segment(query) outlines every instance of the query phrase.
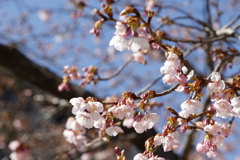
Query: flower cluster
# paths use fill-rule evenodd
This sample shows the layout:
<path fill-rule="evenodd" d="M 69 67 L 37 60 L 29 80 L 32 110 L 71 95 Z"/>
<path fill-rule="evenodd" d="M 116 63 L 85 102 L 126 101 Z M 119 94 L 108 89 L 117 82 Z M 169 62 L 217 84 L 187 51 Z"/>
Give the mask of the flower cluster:
<path fill-rule="evenodd" d="M 83 146 L 84 142 L 85 144 L 86 138 L 84 135 L 86 131 L 86 129 L 79 124 L 75 119 L 74 117 L 69 117 L 67 121 L 65 126 L 66 128 L 63 132 L 63 134 L 66 139 L 69 143 L 73 144 L 79 148 L 77 149 L 84 149 L 84 144 Z"/>
<path fill-rule="evenodd" d="M 72 98 L 69 102 L 73 105 L 72 112 L 75 116 L 76 121 L 79 125 L 88 129 L 91 128 L 98 128 L 102 134 L 103 131 L 110 136 L 115 136 L 119 133 L 122 133 L 123 131 L 119 126 L 115 125 L 113 121 L 108 116 L 104 110 L 103 105 L 103 104 L 99 102 L 95 99 L 90 97 L 85 100 L 81 97 L 77 97 L 79 98 Z"/>
<path fill-rule="evenodd" d="M 146 52 L 149 48 L 150 46 L 147 39 L 142 37 L 139 37 L 137 33 L 137 31 L 133 31 L 133 36 L 130 38 L 129 38 L 131 31 L 129 27 L 124 23 L 117 21 L 115 28 L 116 28 L 115 35 L 110 41 L 109 44 L 110 46 L 114 46 L 116 50 L 122 51 L 126 49 L 133 52 L 139 52 L 137 51 Z"/>
<path fill-rule="evenodd" d="M 221 75 L 217 72 L 213 72 L 211 75 L 211 81 L 213 81 L 208 84 L 208 91 L 210 94 L 211 100 L 214 101 L 213 107 L 216 111 L 216 116 L 223 118 L 227 118 L 229 116 L 240 116 L 239 107 L 240 109 L 240 97 L 236 97 L 232 98 L 234 95 L 225 88 L 226 86 L 224 81 L 222 80 L 221 79 Z"/>
<path fill-rule="evenodd" d="M 200 109 L 201 107 L 201 102 L 198 100 L 188 100 L 184 102 L 181 104 L 181 109 L 183 110 L 179 112 L 179 115 L 184 118 L 188 118 L 191 114 L 195 113 L 196 108 L 197 109 Z"/>
<path fill-rule="evenodd" d="M 166 125 L 163 129 L 162 134 L 157 134 L 154 138 L 154 144 L 155 146 L 159 146 L 161 145 L 163 146 L 164 152 L 171 151 L 169 150 L 175 149 L 179 149 L 180 145 L 181 146 L 180 142 L 178 138 L 179 138 L 179 133 L 174 129 L 176 128 L 169 126 L 171 125 Z"/>
<path fill-rule="evenodd" d="M 135 156 L 133 160 L 166 160 L 164 158 L 156 156 L 153 156 L 149 157 L 148 155 L 140 153 L 139 153 L 136 155 Z"/>
<path fill-rule="evenodd" d="M 78 70 L 76 66 L 69 67 L 71 66 L 65 66 L 64 69 L 63 73 L 67 74 L 67 75 L 63 77 L 62 83 L 58 86 L 58 90 L 60 91 L 64 91 L 63 90 L 69 91 L 70 89 L 68 85 L 71 79 L 72 80 L 76 81 L 78 80 L 82 80 L 79 85 L 83 88 L 86 87 L 84 86 L 91 83 L 96 84 L 98 80 L 96 77 L 98 71 L 97 67 L 93 66 L 89 66 L 88 68 L 84 68 L 81 70 L 85 73 L 82 75 L 78 72 Z"/>
<path fill-rule="evenodd" d="M 204 126 L 204 130 L 206 131 L 205 139 L 200 143 L 197 144 L 196 149 L 198 152 L 203 153 L 207 153 L 207 156 L 210 157 L 217 157 L 218 155 L 217 148 L 223 146 L 223 138 L 227 138 L 230 133 L 230 130 L 228 125 L 224 124 L 220 124 L 216 122 L 212 121 L 212 124 L 207 124 Z"/>
<path fill-rule="evenodd" d="M 75 116 L 75 118 L 71 117 L 68 120 L 66 124 L 66 128 L 63 133 L 64 136 L 68 142 L 73 144 L 76 146 L 82 146 L 86 141 L 86 137 L 84 136 L 86 127 L 88 129 L 93 127 L 99 129 L 99 136 L 102 137 L 106 135 L 111 136 L 116 136 L 120 133 L 124 133 L 121 127 L 120 128 L 120 123 L 115 123 L 114 120 L 116 118 L 123 121 L 123 125 L 129 127 L 129 128 L 133 127 L 137 133 L 142 133 L 147 130 L 152 128 L 160 119 L 159 115 L 155 113 L 147 113 L 144 108 L 145 107 L 141 106 L 140 110 L 136 116 L 135 108 L 139 108 L 139 105 L 136 105 L 134 99 L 135 95 L 130 92 L 124 92 L 121 98 L 117 104 L 108 105 L 108 101 L 111 104 L 111 99 L 108 98 L 104 103 L 106 103 L 106 107 L 103 107 L 103 103 L 99 102 L 96 98 L 89 97 L 85 100 L 81 97 L 71 99 L 70 102 L 73 105 L 72 112 Z M 146 99 L 153 95 L 146 93 L 141 96 L 147 98 L 143 101 L 149 101 Z"/>
<path fill-rule="evenodd" d="M 12 141 L 9 145 L 9 149 L 13 152 L 10 155 L 11 160 L 31 160 L 32 158 L 31 154 L 30 153 L 29 147 L 25 144 L 18 140 L 16 140 Z"/>
<path fill-rule="evenodd" d="M 187 76 L 188 69 L 184 66 L 183 65 L 179 58 L 180 57 L 176 54 L 171 52 L 166 52 L 166 56 L 167 60 L 165 61 L 164 66 L 161 67 L 160 70 L 164 75 L 163 80 L 164 83 L 172 84 L 176 82 L 180 84 L 182 86 L 184 86 L 187 81 L 187 80 L 191 78 L 193 74 L 193 69 Z"/>

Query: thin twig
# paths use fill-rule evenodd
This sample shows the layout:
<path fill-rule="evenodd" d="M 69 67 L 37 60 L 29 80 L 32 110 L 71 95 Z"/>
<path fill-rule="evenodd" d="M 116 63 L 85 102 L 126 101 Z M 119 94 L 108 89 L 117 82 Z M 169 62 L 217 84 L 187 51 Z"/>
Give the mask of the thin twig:
<path fill-rule="evenodd" d="M 217 41 L 222 40 L 229 37 L 235 37 L 232 35 L 223 35 L 209 39 L 208 37 L 208 39 L 196 40 L 184 40 L 170 37 L 166 37 L 166 36 L 162 38 L 165 40 L 177 42 L 192 43 L 192 44 L 201 43 L 211 43 Z"/>
<path fill-rule="evenodd" d="M 225 29 L 231 27 L 231 25 L 233 25 L 240 17 L 240 15 L 239 15 L 234 18 L 232 20 L 222 27 L 222 29 Z"/>
<path fill-rule="evenodd" d="M 133 60 L 133 57 L 132 57 L 129 59 L 121 66 L 111 75 L 109 77 L 101 78 L 98 74 L 98 80 L 108 80 L 116 76 Z"/>

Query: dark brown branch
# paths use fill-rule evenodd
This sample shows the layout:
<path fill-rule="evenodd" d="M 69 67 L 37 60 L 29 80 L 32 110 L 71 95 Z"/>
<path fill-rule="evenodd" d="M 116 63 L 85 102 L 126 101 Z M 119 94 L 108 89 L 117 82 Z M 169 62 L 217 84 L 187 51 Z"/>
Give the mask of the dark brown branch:
<path fill-rule="evenodd" d="M 51 93 L 61 98 L 69 100 L 70 99 L 77 96 L 83 97 L 85 98 L 89 96 L 93 96 L 95 95 L 91 93 L 80 88 L 79 86 L 71 84 L 70 85 L 71 90 L 68 92 L 59 92 L 58 89 L 58 85 L 62 82 L 62 78 L 59 77 L 48 69 L 44 67 L 38 65 L 34 63 L 21 53 L 21 52 L 14 48 L 0 44 L 0 66 L 4 67 L 8 69 L 15 75 L 21 78 L 26 80 L 42 89 Z"/>

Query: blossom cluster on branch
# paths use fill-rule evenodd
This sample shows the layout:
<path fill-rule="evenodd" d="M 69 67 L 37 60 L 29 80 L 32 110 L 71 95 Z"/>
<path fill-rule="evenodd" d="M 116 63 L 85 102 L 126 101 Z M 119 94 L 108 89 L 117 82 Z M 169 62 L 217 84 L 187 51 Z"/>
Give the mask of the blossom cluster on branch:
<path fill-rule="evenodd" d="M 164 159 L 154 155 L 154 152 L 161 144 L 165 152 L 172 150 L 178 149 L 182 146 L 179 139 L 180 131 L 183 135 L 188 130 L 204 131 L 205 135 L 204 140 L 196 145 L 196 151 L 200 153 L 207 153 L 207 157 L 218 157 L 218 150 L 223 144 L 224 139 L 230 135 L 230 125 L 218 122 L 215 117 L 227 118 L 229 116 L 236 117 L 240 117 L 240 97 L 238 96 L 240 75 L 234 76 L 232 84 L 224 82 L 220 74 L 217 70 L 213 71 L 209 77 L 203 77 L 195 75 L 190 63 L 184 57 L 180 49 L 176 46 L 172 47 L 166 44 L 162 44 L 161 40 L 163 35 L 160 32 L 152 30 L 150 23 L 154 13 L 153 11 L 148 11 L 148 21 L 144 20 L 136 8 L 128 7 L 119 14 L 122 15 L 129 15 L 124 22 L 118 21 L 112 17 L 112 12 L 105 12 L 107 16 L 97 10 L 96 13 L 104 19 L 95 22 L 95 28 L 102 29 L 102 24 L 109 20 L 114 21 L 116 30 L 109 44 L 119 51 L 123 51 L 127 49 L 132 52 L 135 61 L 145 64 L 144 56 L 148 53 L 150 49 L 163 48 L 166 52 L 166 60 L 160 70 L 163 75 L 162 81 L 170 85 L 175 84 L 175 86 L 161 93 L 157 93 L 152 90 L 146 92 L 139 96 L 127 91 L 122 93 L 122 97 L 114 101 L 106 101 L 100 102 L 97 98 L 89 97 L 85 100 L 81 97 L 71 99 L 70 102 L 73 106 L 72 112 L 75 116 L 75 119 L 71 118 L 73 128 L 68 120 L 64 134 L 68 142 L 78 146 L 79 142 L 86 145 L 87 141 L 84 136 L 85 132 L 79 130 L 94 128 L 98 129 L 98 136 L 103 139 L 109 136 L 116 136 L 123 133 L 122 125 L 129 128 L 133 127 L 138 134 L 140 134 L 152 128 L 160 119 L 158 113 L 148 111 L 151 99 L 169 94 L 175 90 L 190 95 L 190 99 L 185 101 L 180 105 L 181 111 L 177 112 L 171 107 L 166 108 L 174 115 L 168 118 L 167 124 L 163 127 L 162 132 L 157 134 L 153 137 L 150 137 L 145 143 L 145 151 L 136 155 L 133 160 L 160 160 Z M 212 103 L 207 109 L 203 110 L 201 99 L 205 87 L 209 93 Z M 72 79 L 82 76 L 66 67 L 66 71 Z M 116 149 L 117 160 L 125 160 L 124 150 L 123 153 Z M 228 56 L 232 56 L 229 62 L 233 61 L 234 54 L 229 55 L 224 55 L 224 58 L 228 58 Z M 92 78 L 97 75 L 95 71 L 88 82 L 95 79 Z M 95 32 L 91 33 L 95 33 L 98 37 L 100 30 Z M 201 116 L 204 120 L 198 120 Z"/>

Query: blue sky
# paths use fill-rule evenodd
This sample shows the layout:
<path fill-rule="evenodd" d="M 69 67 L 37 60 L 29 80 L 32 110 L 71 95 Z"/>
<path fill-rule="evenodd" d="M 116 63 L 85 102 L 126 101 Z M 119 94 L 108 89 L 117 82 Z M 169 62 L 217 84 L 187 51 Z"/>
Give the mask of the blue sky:
<path fill-rule="evenodd" d="M 23 40 L 27 40 L 25 44 L 19 46 L 19 49 L 35 62 L 47 67 L 61 77 L 62 66 L 75 64 L 79 68 L 86 67 L 90 65 L 97 65 L 100 67 L 100 71 L 104 72 L 110 68 L 116 68 L 122 64 L 124 60 L 124 56 L 131 54 L 127 52 L 123 53 L 117 52 L 115 56 L 116 57 L 114 62 L 110 61 L 106 62 L 101 60 L 102 57 L 106 56 L 106 48 L 108 48 L 108 44 L 113 35 L 114 29 L 112 29 L 114 24 L 115 23 L 111 22 L 104 24 L 101 39 L 96 39 L 93 35 L 89 35 L 89 31 L 93 25 L 92 20 L 90 17 L 92 8 L 84 10 L 86 11 L 87 19 L 80 18 L 76 20 L 71 19 L 71 12 L 74 11 L 74 7 L 68 4 L 66 0 L 43 0 L 39 1 L 35 0 L 25 0 L 17 1 L 5 1 L 0 2 L 0 15 L 5 18 L 0 19 L 0 34 L 4 34 L 7 38 L 4 37 L 0 38 L 0 43 L 8 44 L 13 41 L 18 42 Z M 136 75 L 141 74 L 146 82 L 142 83 L 139 87 L 134 89 L 133 92 L 136 92 L 139 88 L 143 87 L 149 82 L 160 74 L 159 68 L 164 64 L 159 61 L 154 61 L 150 64 L 145 66 L 143 65 L 134 63 L 130 65 L 130 69 L 124 70 L 125 76 L 121 80 L 124 85 L 115 87 L 112 84 L 116 83 L 118 77 L 108 82 L 100 82 L 98 87 L 89 86 L 87 89 L 96 93 L 100 96 L 113 94 L 118 95 L 127 90 L 127 86 L 133 85 L 135 83 L 134 79 L 126 81 L 128 74 Z M 183 4 L 182 1 L 171 1 L 161 1 L 161 3 L 172 5 L 173 3 L 177 6 L 181 6 L 183 10 L 191 12 L 198 18 L 202 20 L 206 17 L 206 12 L 201 9 L 204 5 L 203 1 L 195 0 L 190 0 Z M 173 94 L 179 98 L 176 100 L 172 100 L 172 98 L 168 96 L 155 99 L 162 102 L 169 106 L 174 106 L 178 108 L 181 102 L 189 98 L 187 96 L 175 93 Z M 204 67 L 205 61 L 201 60 L 203 56 L 200 50 L 195 50 L 187 59 L 194 62 L 193 57 L 199 62 L 195 65 L 196 69 L 203 73 L 208 72 Z M 37 14 L 39 9 L 53 9 L 51 20 L 49 22 L 45 23 L 40 20 Z M 230 10 L 227 14 L 222 16 L 221 25 L 222 25 L 228 22 L 238 14 L 237 9 Z M 164 16 L 177 17 L 181 15 L 169 10 L 162 10 L 159 15 Z M 40 41 L 44 45 L 42 46 L 52 45 L 54 49 L 45 52 L 38 49 Z M 56 35 L 64 37 L 67 33 L 71 33 L 72 39 L 63 38 L 63 42 L 57 42 L 54 40 Z M 239 61 L 233 67 L 233 69 L 227 69 L 226 75 L 239 72 Z M 26 14 L 28 18 L 26 23 L 20 24 L 18 20 L 22 13 Z M 162 91 L 166 87 L 160 80 L 154 88 L 158 91 Z M 229 9 L 229 4 L 224 1 L 220 1 L 220 7 L 222 10 Z M 26 34 L 25 31 L 29 24 L 33 28 L 31 34 Z M 98 1 L 90 1 L 92 6 L 100 8 Z M 10 25 L 12 28 L 13 32 L 7 34 L 6 29 Z M 63 53 L 59 53 L 65 47 L 68 49 Z M 93 52 L 97 50 L 101 51 L 99 55 Z M 191 24 L 194 22 L 186 21 L 181 22 Z M 138 1 L 129 1 L 129 3 L 140 2 Z M 176 45 L 175 43 L 167 42 L 171 45 Z M 234 154 L 229 154 L 231 160 Z M 158 24 L 157 19 L 153 20 Z M 239 143 L 235 146 L 239 148 Z M 124 9 L 120 7 L 116 9 Z M 95 19 L 99 19 L 97 15 Z M 239 46 L 234 46 L 239 49 Z M 104 93 L 101 92 L 102 89 Z"/>

